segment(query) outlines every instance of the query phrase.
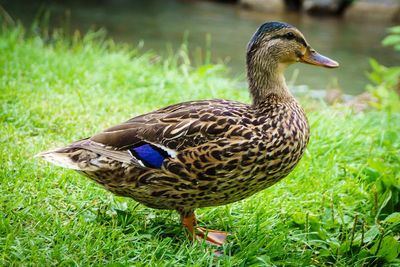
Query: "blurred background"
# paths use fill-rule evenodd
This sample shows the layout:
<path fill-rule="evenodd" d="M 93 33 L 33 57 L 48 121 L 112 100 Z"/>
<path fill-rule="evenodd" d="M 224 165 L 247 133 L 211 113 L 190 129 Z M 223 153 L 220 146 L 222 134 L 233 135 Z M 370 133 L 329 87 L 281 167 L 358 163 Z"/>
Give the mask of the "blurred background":
<path fill-rule="evenodd" d="M 342 67 L 330 71 L 301 64 L 292 65 L 286 75 L 291 85 L 299 87 L 304 84 L 315 90 L 338 89 L 349 95 L 356 95 L 364 92 L 368 79 L 366 74 L 369 69 L 369 58 L 376 58 L 382 65 L 391 66 L 400 63 L 400 54 L 388 47 L 383 47 L 381 41 L 387 34 L 386 29 L 399 23 L 400 17 L 400 1 L 394 0 L 373 1 L 367 0 L 352 1 L 348 0 L 238 0 L 234 1 L 156 0 L 137 1 L 121 0 L 100 0 L 80 1 L 66 0 L 30 1 L 4 0 L 0 3 L 4 13 L 13 20 L 22 22 L 26 27 L 30 27 L 35 20 L 46 20 L 49 28 L 63 28 L 72 34 L 77 30 L 84 32 L 91 30 L 105 29 L 107 36 L 118 42 L 123 42 L 146 51 L 150 50 L 163 56 L 169 51 L 178 49 L 182 43 L 187 42 L 191 57 L 196 65 L 195 59 L 210 53 L 212 63 L 222 62 L 228 66 L 230 76 L 241 82 L 245 83 L 245 50 L 248 40 L 259 25 L 265 21 L 276 20 L 288 22 L 299 28 L 305 35 L 310 44 L 319 52 L 339 62 Z"/>

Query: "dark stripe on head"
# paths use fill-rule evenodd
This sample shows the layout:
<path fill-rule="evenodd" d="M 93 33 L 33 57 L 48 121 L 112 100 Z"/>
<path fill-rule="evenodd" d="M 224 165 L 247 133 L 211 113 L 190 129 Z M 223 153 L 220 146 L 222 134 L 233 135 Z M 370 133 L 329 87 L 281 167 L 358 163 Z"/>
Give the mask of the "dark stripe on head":
<path fill-rule="evenodd" d="M 266 33 L 276 31 L 285 28 L 292 28 L 294 27 L 289 24 L 281 22 L 267 22 L 263 24 L 258 28 L 258 29 L 253 35 L 248 44 L 248 49 L 249 51 L 252 47 L 260 38 L 262 36 Z"/>
<path fill-rule="evenodd" d="M 296 34 L 291 35 L 293 36 L 288 35 L 288 33 L 286 33 L 286 34 L 273 36 L 271 39 L 279 39 L 294 40 L 306 47 L 307 47 L 307 45 L 305 41 L 301 36 L 297 36 Z"/>

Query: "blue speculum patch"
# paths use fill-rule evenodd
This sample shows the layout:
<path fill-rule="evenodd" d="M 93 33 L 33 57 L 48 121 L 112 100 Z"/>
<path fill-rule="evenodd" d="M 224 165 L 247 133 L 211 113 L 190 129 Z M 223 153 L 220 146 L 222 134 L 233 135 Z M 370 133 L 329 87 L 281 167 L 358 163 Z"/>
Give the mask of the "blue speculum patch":
<path fill-rule="evenodd" d="M 160 148 L 157 147 L 150 144 L 146 144 L 135 147 L 134 147 L 130 149 L 132 153 L 137 159 L 142 161 L 145 166 L 155 168 L 161 168 L 163 162 L 168 156 L 168 155 L 165 151 Z"/>

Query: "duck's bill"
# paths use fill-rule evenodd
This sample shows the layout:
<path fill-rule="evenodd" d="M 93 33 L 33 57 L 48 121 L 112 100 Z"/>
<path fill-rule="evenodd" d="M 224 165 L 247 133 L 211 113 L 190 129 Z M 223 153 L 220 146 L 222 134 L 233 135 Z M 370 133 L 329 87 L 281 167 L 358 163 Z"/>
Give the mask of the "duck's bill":
<path fill-rule="evenodd" d="M 314 51 L 308 51 L 299 59 L 300 61 L 301 62 L 314 65 L 319 66 L 330 68 L 335 68 L 339 66 L 339 63 Z"/>

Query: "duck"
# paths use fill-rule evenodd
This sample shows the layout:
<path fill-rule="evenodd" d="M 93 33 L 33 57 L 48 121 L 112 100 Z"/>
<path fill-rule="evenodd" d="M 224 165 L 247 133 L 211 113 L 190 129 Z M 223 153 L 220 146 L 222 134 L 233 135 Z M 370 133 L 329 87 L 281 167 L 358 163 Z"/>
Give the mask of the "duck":
<path fill-rule="evenodd" d="M 302 157 L 309 141 L 310 129 L 305 112 L 289 90 L 285 82 L 284 71 L 289 65 L 299 62 L 329 68 L 335 68 L 339 66 L 337 62 L 316 52 L 297 28 L 285 22 L 272 21 L 263 23 L 252 36 L 247 46 L 246 57 L 248 88 L 252 100 L 250 104 L 220 99 L 190 101 L 171 105 L 130 119 L 123 123 L 61 148 L 54 149 L 40 153 L 38 156 L 56 165 L 78 171 L 116 195 L 128 197 L 151 208 L 178 211 L 181 221 L 191 240 L 201 240 L 219 247 L 224 244 L 229 233 L 198 226 L 194 210 L 199 208 L 224 205 L 244 199 L 273 185 L 288 175 L 295 167 Z"/>

